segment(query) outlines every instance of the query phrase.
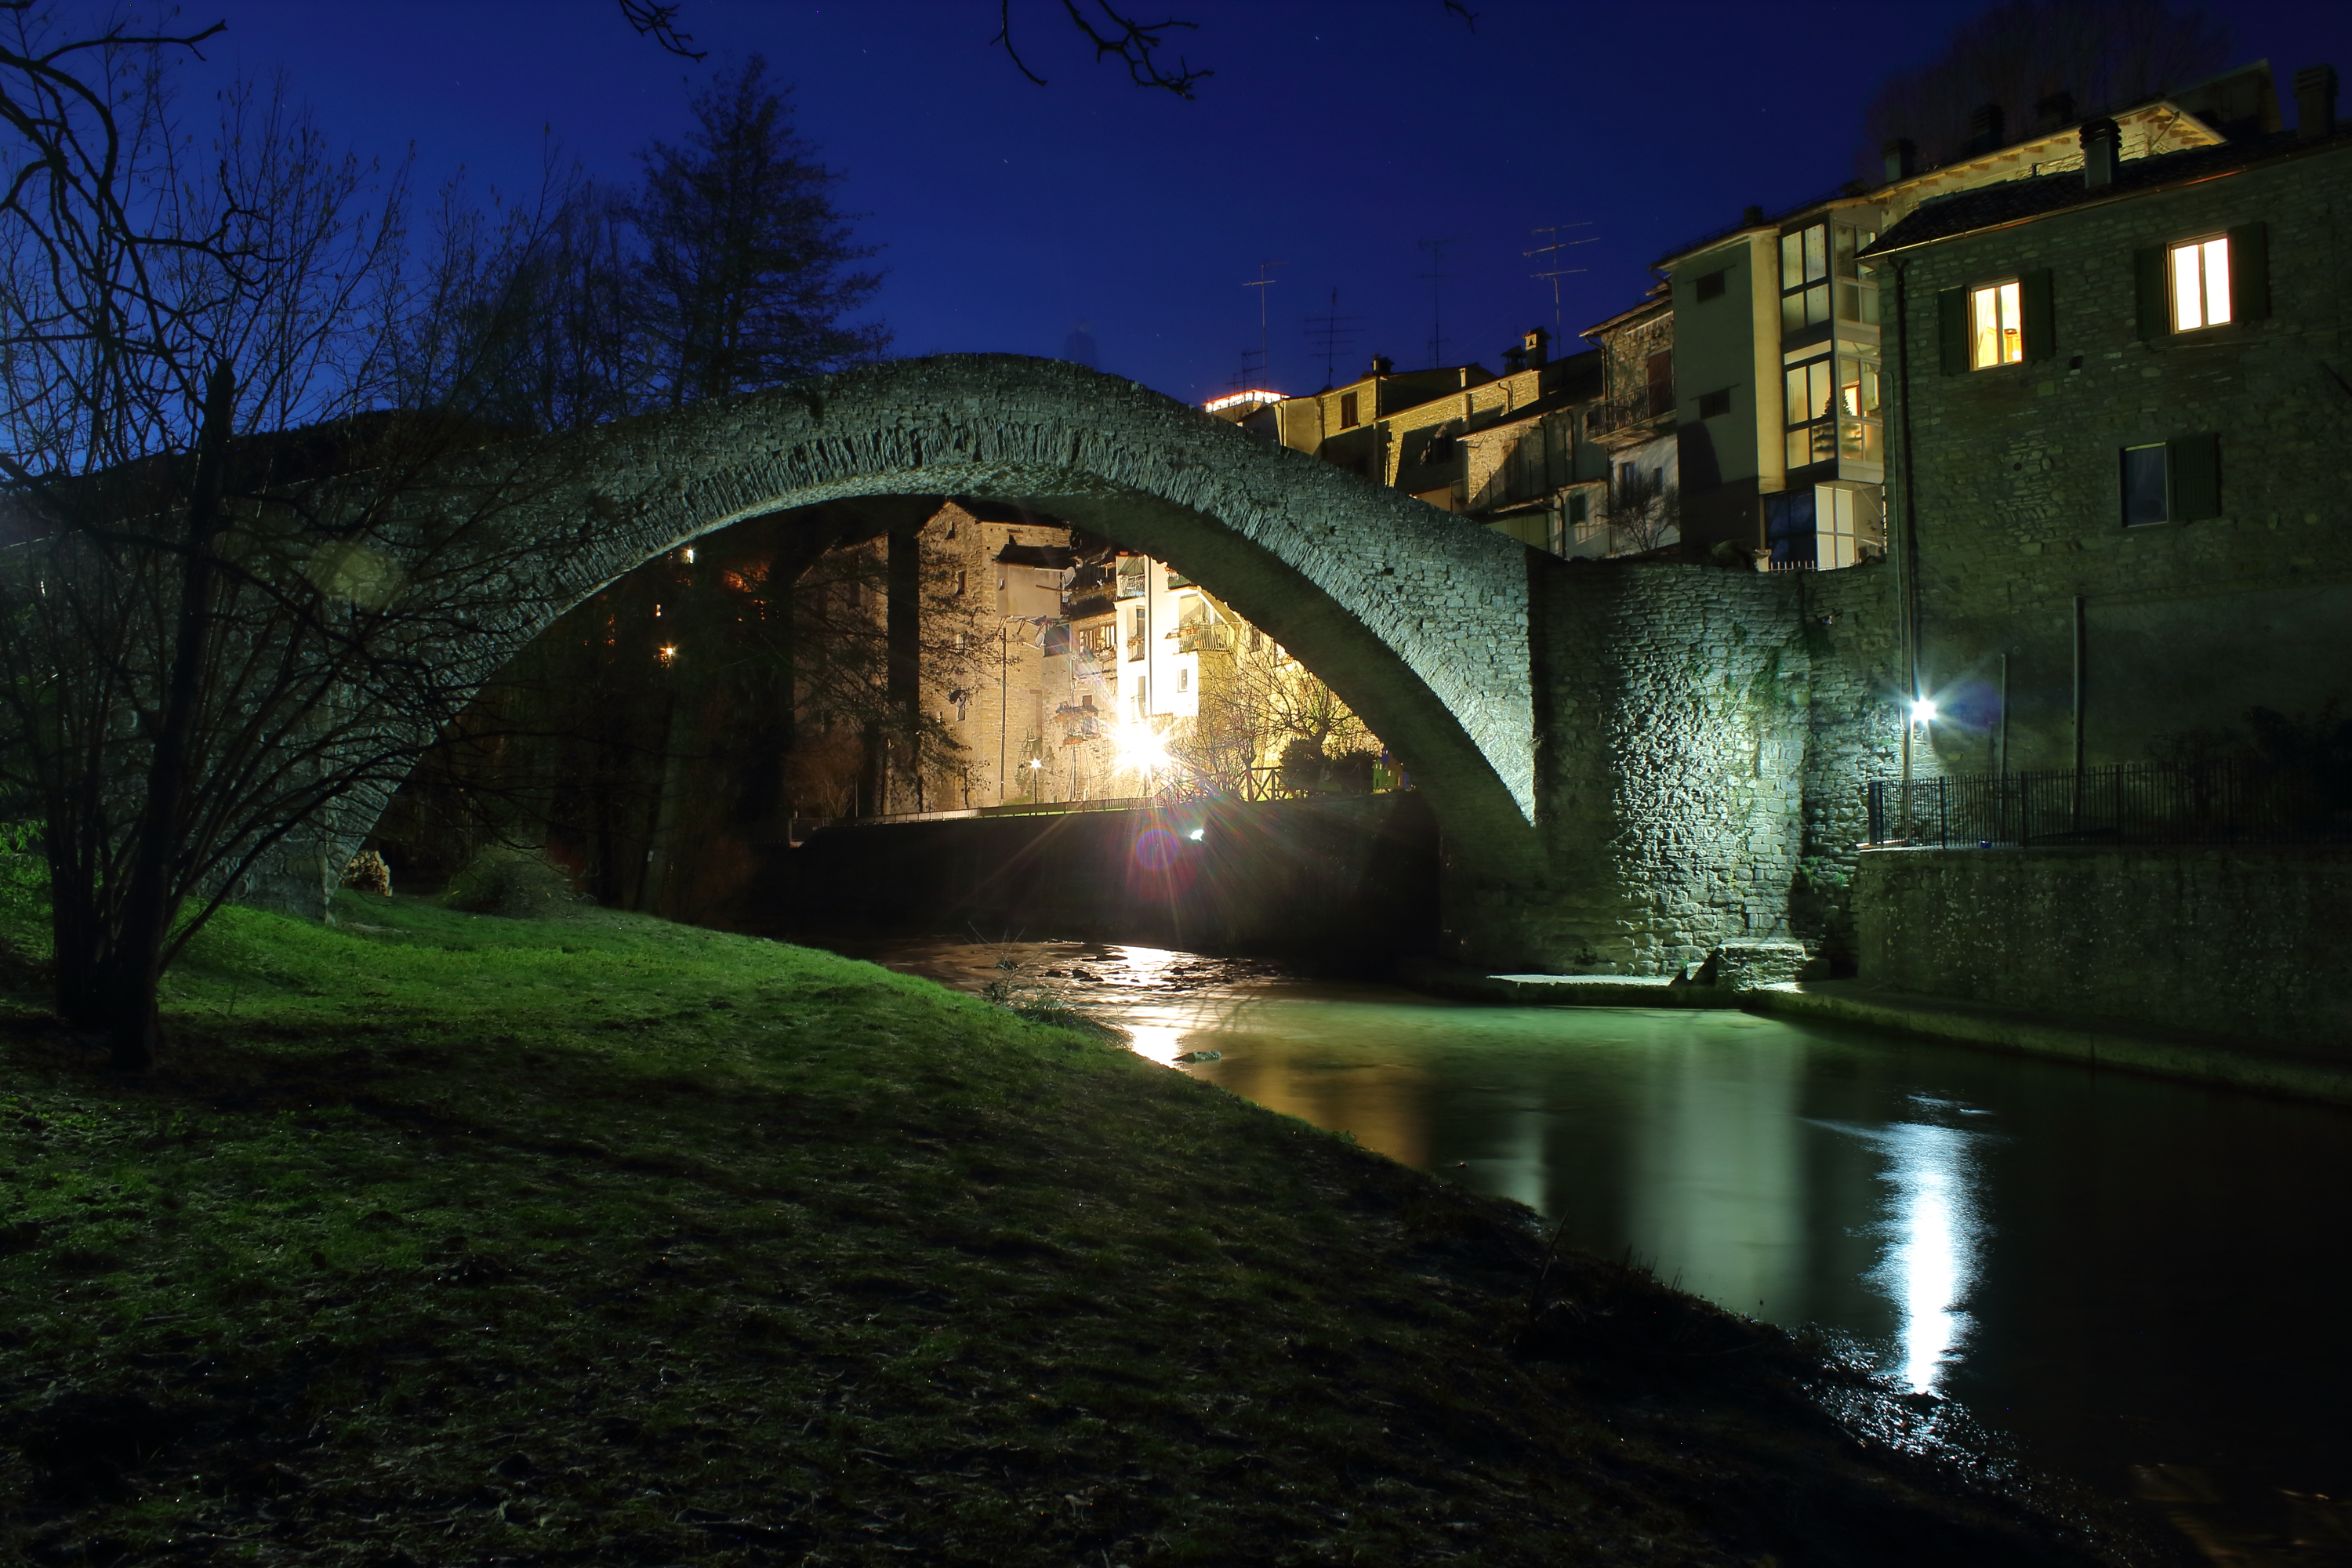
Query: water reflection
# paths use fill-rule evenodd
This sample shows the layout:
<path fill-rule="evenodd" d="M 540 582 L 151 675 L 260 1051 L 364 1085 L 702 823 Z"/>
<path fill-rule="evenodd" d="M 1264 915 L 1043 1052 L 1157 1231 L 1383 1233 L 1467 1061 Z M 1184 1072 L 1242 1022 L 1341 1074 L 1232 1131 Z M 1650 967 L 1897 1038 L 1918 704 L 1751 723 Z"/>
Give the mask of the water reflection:
<path fill-rule="evenodd" d="M 1725 1013 L 1455 1006 L 1391 987 L 1328 984 L 1184 952 L 1099 944 L 903 942 L 869 955 L 976 992 L 992 983 L 1048 988 L 1130 1030 L 1138 1052 L 1167 1063 L 1192 1051 L 1222 1054 L 1181 1068 L 1276 1110 L 1352 1132 L 1366 1146 L 1559 1219 L 1578 1246 L 1646 1259 L 1692 1290 L 1788 1327 L 1818 1323 L 1926 1398 L 1853 1414 L 1890 1441 L 1932 1446 L 1975 1417 L 2023 1441 L 2033 1457 L 2126 1494 L 2136 1471 L 2187 1475 L 2287 1530 L 2279 1499 L 2352 1496 L 2352 1366 L 2337 1305 L 2352 1293 L 2352 1249 L 2336 1247 L 2352 1180 L 2352 1119 L 2333 1109 Z"/>
<path fill-rule="evenodd" d="M 1933 1122 L 1901 1121 L 1875 1128 L 1833 1123 L 1822 1124 L 1865 1143 L 1885 1162 L 1878 1179 L 1889 1190 L 1885 1216 L 1874 1229 L 1886 1242 L 1881 1262 L 1869 1278 L 1898 1306 L 1899 1372 L 1916 1394 L 1933 1392 L 1964 1343 L 1971 1321 L 1961 1307 L 1973 1285 L 1982 1233 L 1975 1145 L 1979 1133 Z M 1919 1108 L 1958 1113 L 1966 1109 L 1913 1095 Z"/>
<path fill-rule="evenodd" d="M 1649 1256 L 1689 1289 L 1738 1310 L 1761 1314 L 1794 1300 L 1805 1263 L 1804 1187 L 1796 1115 L 1799 1060 L 1784 1050 L 1771 1049 L 1754 1030 L 1726 1031 L 1723 1019 L 1694 1049 L 1644 1053 L 1635 1116 L 1628 1194 L 1630 1228 Z"/>

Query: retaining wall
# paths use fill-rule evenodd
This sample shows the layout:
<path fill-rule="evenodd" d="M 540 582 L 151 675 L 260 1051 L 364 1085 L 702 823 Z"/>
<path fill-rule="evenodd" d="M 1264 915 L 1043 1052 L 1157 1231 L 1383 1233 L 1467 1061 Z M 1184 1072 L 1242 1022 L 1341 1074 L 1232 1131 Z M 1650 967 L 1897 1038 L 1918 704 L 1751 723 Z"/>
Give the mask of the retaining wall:
<path fill-rule="evenodd" d="M 2083 1018 L 2223 1036 L 2274 1048 L 2352 1057 L 2352 990 L 2345 955 L 2352 951 L 2352 847 L 2252 847 L 2172 846 L 1977 850 L 1887 849 L 1862 853 L 1853 887 L 1861 979 L 1872 986 Z"/>

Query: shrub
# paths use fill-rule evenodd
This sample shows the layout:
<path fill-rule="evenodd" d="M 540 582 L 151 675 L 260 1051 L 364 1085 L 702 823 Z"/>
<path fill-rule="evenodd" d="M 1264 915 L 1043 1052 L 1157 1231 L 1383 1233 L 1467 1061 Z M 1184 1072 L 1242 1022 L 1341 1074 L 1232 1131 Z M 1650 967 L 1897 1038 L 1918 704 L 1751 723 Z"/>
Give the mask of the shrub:
<path fill-rule="evenodd" d="M 550 918 L 566 913 L 584 901 L 567 874 L 537 853 L 494 844 L 483 850 L 451 879 L 442 896 L 444 905 L 462 911 L 513 918 Z"/>

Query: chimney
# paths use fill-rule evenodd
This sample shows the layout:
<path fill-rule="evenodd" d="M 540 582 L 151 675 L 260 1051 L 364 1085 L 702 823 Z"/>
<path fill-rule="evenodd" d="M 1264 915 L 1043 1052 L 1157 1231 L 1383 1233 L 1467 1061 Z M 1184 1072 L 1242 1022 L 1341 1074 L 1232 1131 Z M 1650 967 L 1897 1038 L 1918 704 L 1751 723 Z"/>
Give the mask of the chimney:
<path fill-rule="evenodd" d="M 2076 101 L 2071 91 L 2062 89 L 2047 95 L 2035 103 L 2034 111 L 2038 124 L 2037 129 L 2045 133 L 2057 132 L 2074 121 Z"/>
<path fill-rule="evenodd" d="M 1372 358 L 1370 374 L 1373 377 L 1385 376 L 1393 374 L 1393 362 L 1387 356 L 1377 355 Z"/>
<path fill-rule="evenodd" d="M 1538 326 L 1527 332 L 1523 339 L 1523 351 L 1527 364 L 1531 368 L 1539 368 L 1548 363 L 1548 347 L 1550 335 L 1547 330 Z"/>
<path fill-rule="evenodd" d="M 1883 148 L 1885 176 L 1888 184 L 1911 177 L 1916 171 L 1916 151 L 1915 143 L 1907 138 L 1897 138 L 1886 142 Z"/>
<path fill-rule="evenodd" d="M 1988 103 L 1979 107 L 1970 113 L 1968 124 L 1968 151 L 1971 153 L 1988 153 L 2004 144 L 2006 141 L 2004 112 L 1999 103 Z"/>
<path fill-rule="evenodd" d="M 1763 226 L 1764 216 L 1762 206 L 1750 205 L 1744 209 L 1741 221 L 1743 227 L 1755 227 Z"/>
<path fill-rule="evenodd" d="M 2317 65 L 2298 71 L 2292 79 L 2297 111 L 2298 139 L 2308 141 L 2330 136 L 2335 131 L 2335 101 L 2337 86 L 2336 71 L 2331 65 Z"/>
<path fill-rule="evenodd" d="M 2116 174 L 2119 147 L 2119 129 L 2114 119 L 2102 118 L 2085 121 L 2079 132 L 2084 161 L 2084 183 L 2086 189 L 2102 190 L 2112 186 Z"/>
<path fill-rule="evenodd" d="M 1502 351 L 1505 374 L 1509 374 L 1524 371 L 1528 368 L 1526 357 L 1527 350 L 1523 345 L 1511 345 Z"/>

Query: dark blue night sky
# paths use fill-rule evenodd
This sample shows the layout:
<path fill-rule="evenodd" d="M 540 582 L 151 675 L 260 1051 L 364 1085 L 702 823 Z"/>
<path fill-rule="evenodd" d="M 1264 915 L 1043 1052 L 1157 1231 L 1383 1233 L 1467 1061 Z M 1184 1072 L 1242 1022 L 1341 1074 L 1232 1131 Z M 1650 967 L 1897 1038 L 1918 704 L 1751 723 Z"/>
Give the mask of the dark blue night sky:
<path fill-rule="evenodd" d="M 1862 107 L 1884 76 L 1927 58 L 1979 0 L 1915 0 L 1907 5 L 1569 5 L 1557 0 L 1478 0 L 1475 34 L 1430 0 L 1166 0 L 1166 10 L 1202 24 L 1182 47 L 1213 75 L 1192 103 L 1130 86 L 1117 66 L 1095 67 L 1052 0 L 1015 0 L 1028 58 L 1052 83 L 1036 89 L 992 48 L 993 0 L 687 0 L 683 21 L 709 59 L 684 62 L 629 31 L 612 0 L 408 0 L 394 6 L 297 0 L 221 0 L 184 9 L 186 20 L 227 19 L 207 72 L 282 70 L 345 146 L 394 158 L 413 142 L 426 187 L 464 167 L 477 187 L 534 190 L 546 134 L 600 178 L 633 180 L 637 149 L 683 128 L 688 92 L 718 68 L 758 51 L 797 92 L 799 128 L 846 177 L 839 195 L 888 275 L 879 303 L 901 353 L 993 350 L 1058 355 L 1087 331 L 1104 368 L 1193 401 L 1227 391 L 1258 339 L 1257 263 L 1281 260 L 1268 309 L 1272 385 L 1294 394 L 1324 382 L 1324 354 L 1303 329 L 1339 289 L 1339 313 L 1359 318 L 1336 355 L 1343 377 L 1378 352 L 1406 366 L 1430 361 L 1432 241 L 1443 241 L 1442 355 L 1497 365 L 1499 348 L 1554 313 L 1529 229 L 1580 221 L 1560 306 L 1569 334 L 1638 300 L 1657 255 L 1760 204 L 1773 209 L 1832 188 L 1853 174 Z M 2211 7 L 2234 26 L 2237 59 L 2269 56 L 2279 77 L 2324 59 L 2352 74 L 2352 6 L 2342 0 L 2238 0 Z"/>

